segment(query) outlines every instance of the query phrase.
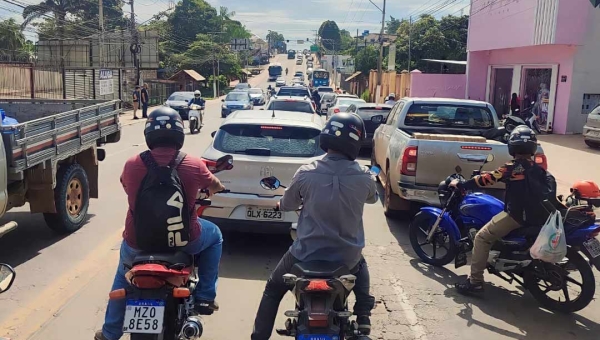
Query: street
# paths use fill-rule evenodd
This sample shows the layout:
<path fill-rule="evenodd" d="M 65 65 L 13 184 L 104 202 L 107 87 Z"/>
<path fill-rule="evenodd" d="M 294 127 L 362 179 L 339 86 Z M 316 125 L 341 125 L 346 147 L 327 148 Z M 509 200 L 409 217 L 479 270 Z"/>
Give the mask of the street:
<path fill-rule="evenodd" d="M 116 268 L 127 203 L 126 197 L 119 180 L 124 163 L 130 157 L 146 149 L 141 121 L 123 127 L 121 142 L 105 146 L 107 157 L 100 165 L 100 198 L 91 201 L 89 222 L 76 233 L 66 236 L 58 236 L 46 227 L 41 214 L 30 215 L 27 206 L 10 211 L 3 219 L 18 221 L 19 228 L 0 239 L 0 260 L 16 267 L 17 278 L 11 290 L 0 296 L 0 335 L 11 339 L 58 340 L 92 339 L 94 331 L 101 328 L 108 295 Z M 370 268 L 372 293 L 378 302 L 374 311 L 372 338 L 389 340 L 412 339 L 459 339 L 463 340 L 496 339 L 597 339 L 600 331 L 600 302 L 594 301 L 582 311 L 572 315 L 556 314 L 541 308 L 529 293 L 489 275 L 485 277 L 491 282 L 482 298 L 470 298 L 458 295 L 452 286 L 468 273 L 468 266 L 455 270 L 451 264 L 444 268 L 434 268 L 423 264 L 412 251 L 408 236 L 408 222 L 385 219 L 381 203 L 365 206 L 364 221 L 367 243 L 364 253 Z M 291 242 L 290 237 L 226 233 L 217 298 L 221 310 L 205 318 L 203 339 L 216 340 L 249 339 L 254 319 L 266 280 Z M 577 180 L 588 179 L 600 182 L 600 158 L 600 152 L 586 148 L 579 136 L 548 135 L 540 138 L 548 159 L 549 169 L 557 179 L 560 193 L 567 194 L 571 184 Z M 187 134 L 183 151 L 200 157 L 211 140 L 210 133 L 220 126 L 220 100 L 207 101 L 203 130 L 197 135 Z M 289 69 L 288 82 L 296 70 L 305 71 L 305 65 L 296 65 L 284 55 L 277 55 L 276 60 Z M 293 297 L 288 294 L 280 307 L 276 327 L 282 327 L 286 318 L 282 312 L 293 308 Z M 267 70 L 250 79 L 250 84 L 267 89 Z M 360 160 L 366 164 L 370 156 L 367 151 Z M 121 121 L 129 123 L 132 118 L 123 116 Z M 598 282 L 600 273 L 594 270 Z M 597 283 L 596 298 L 600 293 Z M 274 334 L 273 339 L 284 339 Z"/>

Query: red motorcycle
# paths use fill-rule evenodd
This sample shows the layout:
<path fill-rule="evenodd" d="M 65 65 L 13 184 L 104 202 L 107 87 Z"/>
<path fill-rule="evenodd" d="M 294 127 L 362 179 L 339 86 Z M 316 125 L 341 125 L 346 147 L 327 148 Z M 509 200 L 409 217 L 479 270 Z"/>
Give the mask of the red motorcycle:
<path fill-rule="evenodd" d="M 202 336 L 203 328 L 200 317 L 194 312 L 194 302 L 193 293 L 198 282 L 198 275 L 194 261 L 194 257 L 181 251 L 170 253 L 154 253 L 144 252 L 136 256 L 126 275 L 131 287 L 112 291 L 109 295 L 109 299 L 127 299 L 123 329 L 124 333 L 130 333 L 131 340 L 166 340 L 197 339 Z M 233 169 L 233 159 L 232 155 L 226 155 L 216 161 L 203 160 L 212 173 Z M 209 201 L 205 198 L 201 198 L 196 201 L 196 205 L 206 205 Z M 207 196 L 207 190 L 201 190 L 199 196 Z"/>

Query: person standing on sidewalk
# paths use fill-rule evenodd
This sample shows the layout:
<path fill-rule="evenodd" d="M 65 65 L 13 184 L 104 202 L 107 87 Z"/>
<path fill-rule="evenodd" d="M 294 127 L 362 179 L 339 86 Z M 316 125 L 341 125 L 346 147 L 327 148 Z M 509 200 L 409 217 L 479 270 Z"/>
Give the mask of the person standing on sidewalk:
<path fill-rule="evenodd" d="M 140 101 L 140 86 L 138 85 L 136 85 L 132 96 L 133 104 L 133 115 L 134 115 L 133 119 L 139 119 L 137 116 L 137 111 L 139 107 Z"/>
<path fill-rule="evenodd" d="M 149 84 L 145 83 L 142 88 L 141 90 L 141 94 L 142 114 L 142 118 L 148 118 L 147 115 L 149 100 L 148 85 Z"/>

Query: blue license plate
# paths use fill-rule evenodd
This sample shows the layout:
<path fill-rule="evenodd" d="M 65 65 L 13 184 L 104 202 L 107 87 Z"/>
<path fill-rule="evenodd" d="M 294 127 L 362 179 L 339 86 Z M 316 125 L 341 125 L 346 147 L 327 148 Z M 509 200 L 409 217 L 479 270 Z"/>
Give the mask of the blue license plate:
<path fill-rule="evenodd" d="M 298 338 L 298 340 L 340 340 L 339 336 L 335 335 L 319 335 L 314 334 L 310 335 L 300 335 Z"/>

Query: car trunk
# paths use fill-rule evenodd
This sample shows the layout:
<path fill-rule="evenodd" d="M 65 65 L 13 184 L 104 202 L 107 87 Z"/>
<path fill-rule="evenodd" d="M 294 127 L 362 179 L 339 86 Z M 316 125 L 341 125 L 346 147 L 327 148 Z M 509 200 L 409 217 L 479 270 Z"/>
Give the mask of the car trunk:
<path fill-rule="evenodd" d="M 423 183 L 438 183 L 450 175 L 456 173 L 455 167 L 460 166 L 462 175 L 466 178 L 470 178 L 473 170 L 479 170 L 487 155 L 492 154 L 496 157 L 494 160 L 484 166 L 483 171 L 489 171 L 498 168 L 504 164 L 512 158 L 509 154 L 507 146 L 503 143 L 487 140 L 482 137 L 467 136 L 459 135 L 440 135 L 415 133 L 414 138 L 418 140 L 418 145 L 416 177 L 416 184 Z M 504 186 L 498 183 L 495 187 L 500 188 Z"/>

